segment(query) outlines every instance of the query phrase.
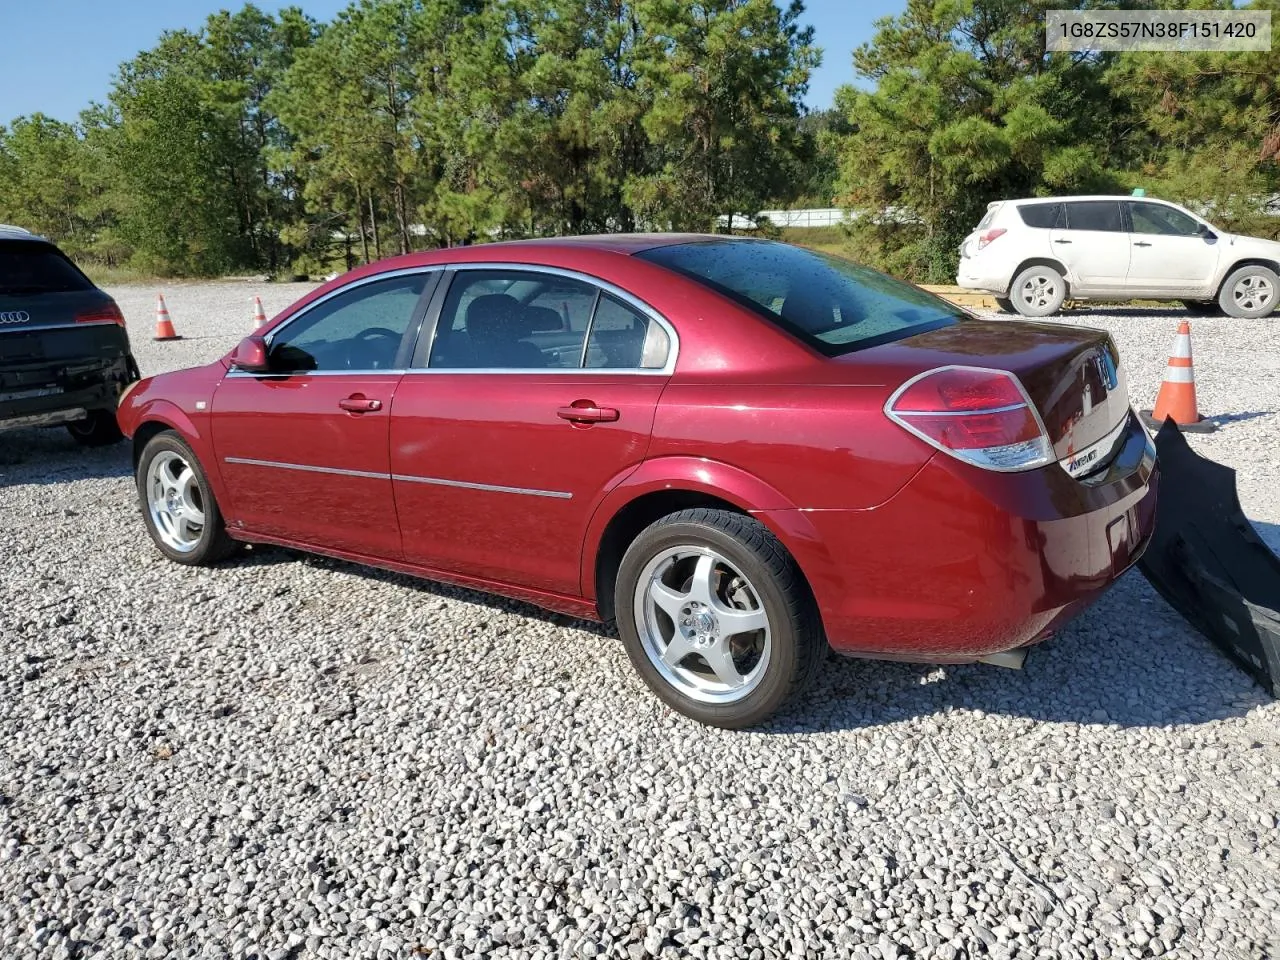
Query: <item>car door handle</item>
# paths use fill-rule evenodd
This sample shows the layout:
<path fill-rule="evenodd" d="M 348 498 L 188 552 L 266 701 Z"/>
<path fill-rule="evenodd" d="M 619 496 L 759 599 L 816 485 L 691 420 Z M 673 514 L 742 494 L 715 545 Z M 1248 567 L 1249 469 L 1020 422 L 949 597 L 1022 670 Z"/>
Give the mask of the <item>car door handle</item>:
<path fill-rule="evenodd" d="M 1148 242 L 1140 241 L 1134 243 L 1134 246 L 1139 247 L 1150 247 L 1152 244 Z"/>
<path fill-rule="evenodd" d="M 583 423 L 613 422 L 618 420 L 620 415 L 616 408 L 600 407 L 588 401 L 578 401 L 571 405 L 561 407 L 557 409 L 557 416 L 570 422 Z"/>
<path fill-rule="evenodd" d="M 338 405 L 341 409 L 353 413 L 361 413 L 374 412 L 381 409 L 383 403 L 379 400 L 367 398 L 361 395 L 357 394 L 338 401 Z"/>
<path fill-rule="evenodd" d="M 1055 239 L 1053 242 L 1057 244 L 1070 244 L 1073 242 L 1068 239 Z"/>

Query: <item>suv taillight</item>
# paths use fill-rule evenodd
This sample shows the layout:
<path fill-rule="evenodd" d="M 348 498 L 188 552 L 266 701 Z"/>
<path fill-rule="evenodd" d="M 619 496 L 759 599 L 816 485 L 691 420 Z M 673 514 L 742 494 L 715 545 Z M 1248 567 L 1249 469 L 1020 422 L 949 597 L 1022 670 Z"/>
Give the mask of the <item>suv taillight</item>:
<path fill-rule="evenodd" d="M 966 366 L 947 366 L 928 371 L 907 381 L 890 398 L 885 407 L 886 415 L 905 429 L 941 451 L 973 465 L 990 470 L 1008 472 L 1032 469 L 1053 462 L 1053 448 L 1039 415 L 1016 376 L 1006 371 Z"/>
<path fill-rule="evenodd" d="M 79 313 L 74 320 L 78 323 L 111 323 L 116 324 L 123 328 L 126 324 L 124 316 L 118 306 L 114 302 L 109 304 Z"/>
<path fill-rule="evenodd" d="M 1008 231 L 1004 228 L 994 228 L 985 231 L 980 234 L 978 238 L 978 250 L 982 250 L 991 243 L 1003 235 Z"/>

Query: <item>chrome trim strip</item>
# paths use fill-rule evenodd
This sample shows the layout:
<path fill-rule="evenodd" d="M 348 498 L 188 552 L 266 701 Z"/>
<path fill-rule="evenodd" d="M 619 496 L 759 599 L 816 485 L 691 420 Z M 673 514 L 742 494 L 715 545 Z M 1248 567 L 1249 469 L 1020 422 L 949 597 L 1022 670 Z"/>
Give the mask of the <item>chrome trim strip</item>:
<path fill-rule="evenodd" d="M 349 376 L 402 375 L 408 371 L 402 368 L 386 369 L 305 371 L 285 372 L 272 372 L 258 373 L 241 370 L 233 367 L 228 370 L 224 377 L 281 379 L 286 377 L 343 376 Z"/>
<path fill-rule="evenodd" d="M 569 492 L 536 489 L 505 486 L 417 476 L 392 474 L 392 479 L 397 481 L 426 484 L 494 492 L 536 496 L 560 499 L 571 499 L 573 495 Z"/>
<path fill-rule="evenodd" d="M 940 411 L 929 411 L 895 410 L 894 412 L 902 416 L 965 416 L 1003 413 L 1027 407 L 1028 403 L 1016 403 L 1003 406 L 990 408 L 977 408 L 970 410 Z"/>
<path fill-rule="evenodd" d="M 521 369 L 491 368 L 412 368 L 404 371 L 404 375 L 447 375 L 451 374 L 464 375 L 503 375 L 550 376 L 580 375 L 595 376 L 670 376 L 666 369 L 622 368 L 525 368 Z"/>
<path fill-rule="evenodd" d="M 228 463 L 362 478 L 391 480 L 493 492 L 537 496 L 559 499 L 572 499 L 572 493 L 568 492 L 506 486 L 410 475 L 397 475 L 363 471 L 236 457 L 225 457 L 224 462 Z"/>
<path fill-rule="evenodd" d="M 234 464 L 267 467 L 306 472 L 321 473 L 372 479 L 390 480 L 389 474 L 353 470 L 318 466 L 235 457 L 225 457 L 224 462 Z"/>

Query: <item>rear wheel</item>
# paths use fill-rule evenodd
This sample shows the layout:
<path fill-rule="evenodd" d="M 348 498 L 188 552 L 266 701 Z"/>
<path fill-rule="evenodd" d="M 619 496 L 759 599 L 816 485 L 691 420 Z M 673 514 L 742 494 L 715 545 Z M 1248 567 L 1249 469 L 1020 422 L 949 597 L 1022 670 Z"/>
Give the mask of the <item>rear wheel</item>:
<path fill-rule="evenodd" d="M 174 431 L 165 431 L 152 438 L 144 448 L 138 462 L 136 480 L 147 530 L 159 549 L 170 559 L 183 564 L 199 566 L 210 565 L 226 557 L 235 547 L 234 541 L 227 535 L 221 514 L 206 477 L 193 451 Z"/>
<path fill-rule="evenodd" d="M 1044 265 L 1035 265 L 1021 272 L 1015 279 L 1010 290 L 1010 300 L 1017 313 L 1029 317 L 1044 317 L 1057 313 L 1066 297 L 1066 282 L 1062 275 L 1052 267 Z"/>
<path fill-rule="evenodd" d="M 758 520 L 727 511 L 701 508 L 677 512 L 654 523 L 640 534 L 625 553 L 616 583 L 615 604 L 619 632 L 635 669 L 661 699 L 682 714 L 706 724 L 728 728 L 746 727 L 762 722 L 809 683 L 826 647 L 815 604 L 797 565 L 779 541 Z"/>
<path fill-rule="evenodd" d="M 1232 317 L 1254 319 L 1269 315 L 1275 310 L 1280 292 L 1280 279 L 1274 271 L 1261 265 L 1247 265 L 1232 272 L 1225 280 L 1219 295 L 1218 302 L 1222 310 Z"/>
<path fill-rule="evenodd" d="M 94 410 L 85 419 L 66 424 L 68 432 L 77 443 L 89 447 L 99 447 L 119 443 L 124 437 L 120 430 L 113 410 Z"/>

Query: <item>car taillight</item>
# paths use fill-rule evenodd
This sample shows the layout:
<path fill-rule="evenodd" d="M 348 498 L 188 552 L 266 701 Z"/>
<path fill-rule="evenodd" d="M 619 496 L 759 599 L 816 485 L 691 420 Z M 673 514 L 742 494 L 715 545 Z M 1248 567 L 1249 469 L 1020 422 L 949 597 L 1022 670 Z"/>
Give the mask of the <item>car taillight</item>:
<path fill-rule="evenodd" d="M 1008 231 L 1004 228 L 994 228 L 985 231 L 978 236 L 978 250 L 982 250 L 989 244 L 1003 235 Z"/>
<path fill-rule="evenodd" d="M 79 313 L 74 320 L 78 323 L 111 323 L 116 324 L 123 328 L 126 324 L 124 316 L 118 306 L 114 303 L 109 304 Z"/>
<path fill-rule="evenodd" d="M 1007 371 L 965 366 L 946 366 L 923 373 L 906 382 L 890 398 L 885 407 L 887 417 L 936 448 L 963 461 L 985 469 L 1006 472 L 1032 469 L 1053 462 L 1053 447 L 1038 414 L 1017 377 Z"/>

